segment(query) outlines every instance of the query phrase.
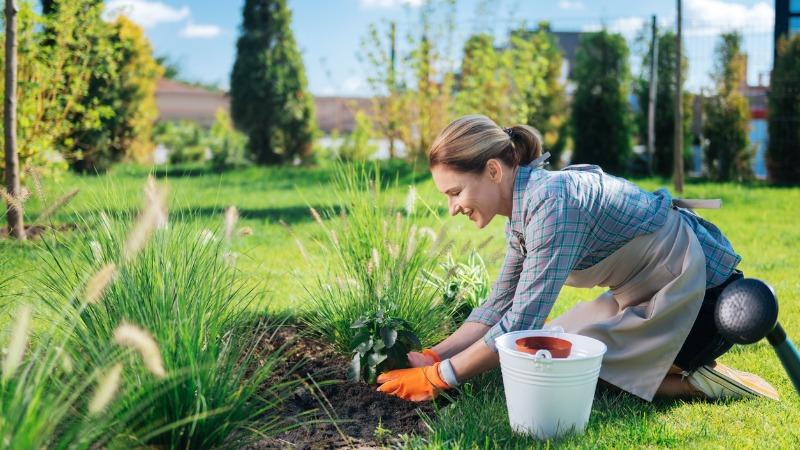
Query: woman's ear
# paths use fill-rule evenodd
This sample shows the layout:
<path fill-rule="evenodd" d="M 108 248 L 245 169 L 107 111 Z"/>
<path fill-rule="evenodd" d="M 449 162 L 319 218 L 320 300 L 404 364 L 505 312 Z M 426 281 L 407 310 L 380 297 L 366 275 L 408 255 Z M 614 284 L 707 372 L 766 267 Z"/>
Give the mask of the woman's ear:
<path fill-rule="evenodd" d="M 503 167 L 499 160 L 492 158 L 487 161 L 486 166 L 486 174 L 491 182 L 499 184 L 503 177 Z"/>

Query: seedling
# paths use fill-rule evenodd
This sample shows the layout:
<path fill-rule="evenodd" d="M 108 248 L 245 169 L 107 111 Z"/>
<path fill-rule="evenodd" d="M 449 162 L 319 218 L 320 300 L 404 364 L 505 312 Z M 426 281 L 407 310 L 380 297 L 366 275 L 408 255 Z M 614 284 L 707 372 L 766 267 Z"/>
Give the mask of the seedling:
<path fill-rule="evenodd" d="M 348 378 L 352 381 L 365 381 L 371 384 L 376 382 L 377 374 L 389 370 L 408 367 L 407 352 L 421 348 L 421 344 L 408 322 L 402 319 L 388 316 L 384 310 L 379 310 L 373 313 L 365 314 L 350 326 L 357 331 L 352 341 L 353 358 L 348 373 Z"/>

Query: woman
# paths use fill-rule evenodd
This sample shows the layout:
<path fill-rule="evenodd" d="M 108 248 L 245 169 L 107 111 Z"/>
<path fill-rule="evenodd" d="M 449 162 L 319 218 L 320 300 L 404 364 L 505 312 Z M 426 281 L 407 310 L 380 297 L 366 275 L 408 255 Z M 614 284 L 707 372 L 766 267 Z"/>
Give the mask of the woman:
<path fill-rule="evenodd" d="M 581 303 L 550 323 L 571 332 L 599 339 L 608 346 L 599 377 L 604 381 L 650 402 L 655 396 L 703 396 L 708 398 L 764 396 L 777 399 L 777 392 L 761 378 L 725 367 L 714 360 L 732 347 L 715 329 L 713 310 L 722 288 L 743 276 L 736 268 L 740 258 L 717 227 L 678 205 L 689 206 L 688 201 L 673 200 L 665 189 L 648 194 L 629 181 L 606 174 L 596 165 L 572 165 L 560 171 L 548 171 L 539 167 L 549 154 L 541 157 L 542 139 L 536 129 L 521 125 L 503 129 L 483 115 L 461 117 L 446 127 L 432 144 L 429 155 L 431 173 L 438 189 L 447 196 L 450 215 L 464 214 L 481 229 L 497 215 L 507 216 L 506 235 L 509 245 L 503 267 L 491 293 L 455 333 L 431 349 L 409 353 L 411 368 L 386 372 L 379 377 L 380 391 L 413 401 L 430 400 L 437 392 L 499 365 L 494 339 L 506 332 L 542 327 L 563 285 L 582 287 L 607 286 L 611 289 L 592 302 Z"/>

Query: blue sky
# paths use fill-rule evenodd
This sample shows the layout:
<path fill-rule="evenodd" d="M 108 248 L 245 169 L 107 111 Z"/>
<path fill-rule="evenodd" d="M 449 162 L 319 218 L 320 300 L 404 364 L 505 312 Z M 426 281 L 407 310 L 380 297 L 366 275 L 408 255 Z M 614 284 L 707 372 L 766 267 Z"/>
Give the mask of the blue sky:
<path fill-rule="evenodd" d="M 400 36 L 417 29 L 420 0 L 287 0 L 293 15 L 293 31 L 304 60 L 310 90 L 317 95 L 367 96 L 371 94 L 365 82 L 364 68 L 356 56 L 370 23 L 379 23 L 385 19 L 397 21 Z M 157 54 L 167 56 L 178 63 L 185 78 L 226 86 L 235 55 L 235 48 L 244 0 L 105 0 L 110 10 L 122 9 L 144 28 Z M 604 25 L 631 38 L 654 13 L 662 25 L 675 27 L 675 0 L 638 1 L 629 0 L 459 0 L 456 7 L 453 59 L 458 61 L 460 45 L 467 36 L 476 31 L 492 32 L 500 42 L 505 38 L 508 29 L 524 21 L 530 25 L 548 19 L 555 30 L 571 31 L 592 30 Z M 759 73 L 766 73 L 771 67 L 773 2 L 764 0 L 684 0 L 684 24 L 686 48 L 690 59 L 690 74 L 687 86 L 693 90 L 710 85 L 708 78 L 716 35 L 722 30 L 737 29 L 745 33 L 745 49 L 749 56 L 749 81 L 755 84 Z"/>

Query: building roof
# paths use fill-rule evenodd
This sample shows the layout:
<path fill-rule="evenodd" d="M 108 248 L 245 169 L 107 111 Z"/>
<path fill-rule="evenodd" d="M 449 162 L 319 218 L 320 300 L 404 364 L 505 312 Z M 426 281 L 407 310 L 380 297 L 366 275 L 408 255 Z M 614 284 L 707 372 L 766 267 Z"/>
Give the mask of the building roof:
<path fill-rule="evenodd" d="M 208 127 L 214 122 L 216 111 L 221 108 L 230 113 L 230 99 L 228 93 L 221 91 L 215 91 L 174 80 L 162 79 L 157 82 L 155 97 L 159 114 L 158 121 L 167 121 L 186 120 L 195 122 Z M 343 133 L 351 132 L 355 125 L 355 115 L 357 111 L 361 110 L 368 114 L 372 111 L 372 99 L 368 98 L 338 97 L 339 96 L 328 97 L 314 96 L 314 102 L 316 119 L 319 127 L 324 133 L 330 133 L 335 129 Z"/>

